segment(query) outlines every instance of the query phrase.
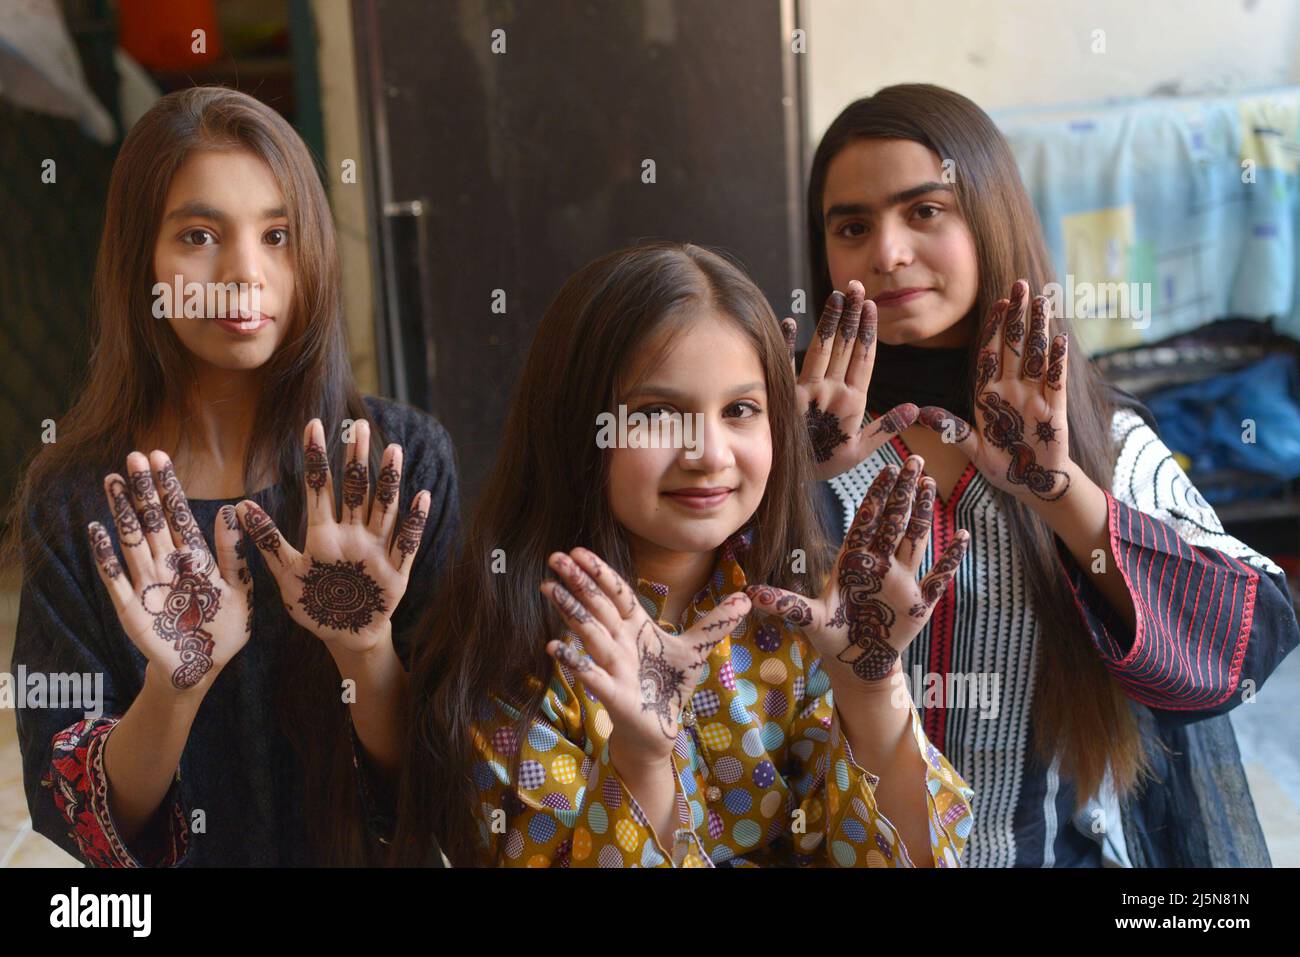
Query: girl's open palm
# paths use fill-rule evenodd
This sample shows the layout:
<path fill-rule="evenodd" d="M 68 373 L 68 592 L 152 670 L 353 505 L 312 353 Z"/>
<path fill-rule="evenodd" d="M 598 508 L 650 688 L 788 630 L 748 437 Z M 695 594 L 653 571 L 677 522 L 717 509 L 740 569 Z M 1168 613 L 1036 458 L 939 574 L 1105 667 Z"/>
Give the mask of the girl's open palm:
<path fill-rule="evenodd" d="M 550 641 L 546 651 L 573 671 L 607 708 L 620 744 L 644 756 L 667 757 L 677 737 L 679 713 L 695 689 L 703 667 L 712 649 L 742 623 L 750 609 L 750 600 L 742 593 L 731 594 L 681 635 L 667 634 L 651 619 L 625 580 L 588 549 L 578 548 L 569 553 L 553 552 L 549 564 L 566 584 L 547 580 L 541 588 L 587 651 L 585 655 L 570 641 Z"/>
<path fill-rule="evenodd" d="M 262 553 L 291 618 L 324 641 L 358 653 L 371 650 L 387 632 L 391 615 L 405 592 L 424 529 L 431 496 L 427 490 L 416 495 L 409 512 L 394 535 L 401 484 L 402 448 L 394 443 L 386 448 L 372 503 L 368 470 L 369 424 L 363 420 L 355 422 L 344 473 L 341 516 L 336 519 L 334 493 L 321 421 L 313 418 L 304 432 L 307 532 L 304 551 L 300 553 L 285 541 L 272 520 L 257 503 L 245 499 L 236 508 L 245 532 Z"/>
<path fill-rule="evenodd" d="M 994 486 L 1029 504 L 1060 499 L 1070 488 L 1073 463 L 1070 457 L 1066 394 L 1068 336 L 1060 333 L 1049 342 L 1052 314 L 1051 300 L 1041 295 L 1028 304 L 1029 284 L 1019 279 L 1012 288 L 1011 298 L 997 301 L 982 331 L 974 395 L 976 428 L 942 407 L 925 407 L 920 414 L 921 421 L 963 452 Z"/>
<path fill-rule="evenodd" d="M 115 472 L 105 477 L 104 487 L 125 559 L 125 575 L 107 530 L 97 521 L 88 525 L 89 542 L 101 577 L 125 632 L 152 666 L 162 670 L 176 690 L 187 690 L 212 679 L 247 642 L 252 624 L 251 581 L 233 508 L 225 505 L 214 528 L 215 556 L 211 553 L 193 517 L 170 459 L 159 450 L 147 457 L 135 451 L 127 457 L 127 480 Z"/>
<path fill-rule="evenodd" d="M 969 534 L 961 529 L 919 585 L 915 579 L 931 533 L 936 487 L 933 479 L 921 477 L 923 459 L 912 455 L 901 470 L 890 464 L 876 477 L 854 519 L 822 594 L 816 600 L 763 584 L 746 589 L 756 609 L 782 618 L 800 629 L 831 669 L 841 668 L 866 682 L 887 679 L 901 654 L 922 630 L 939 598 L 944 594 L 969 544 Z"/>
<path fill-rule="evenodd" d="M 867 398 L 876 352 L 877 311 L 874 303 L 865 299 L 865 288 L 856 280 L 849 282 L 847 295 L 835 290 L 828 299 L 797 378 L 796 390 L 798 406 L 803 413 L 816 460 L 815 473 L 818 480 L 830 479 L 858 465 L 893 436 L 911 426 L 918 419 L 918 407 L 907 402 L 866 424 Z M 787 317 L 782 324 L 792 366 L 795 360 L 796 321 Z"/>

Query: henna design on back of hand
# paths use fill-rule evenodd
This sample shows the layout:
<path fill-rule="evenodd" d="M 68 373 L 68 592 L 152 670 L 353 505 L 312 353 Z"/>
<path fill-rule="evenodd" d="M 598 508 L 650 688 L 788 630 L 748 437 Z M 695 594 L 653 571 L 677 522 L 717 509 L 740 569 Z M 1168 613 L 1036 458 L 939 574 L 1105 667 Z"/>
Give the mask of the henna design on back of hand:
<path fill-rule="evenodd" d="M 169 642 L 180 655 L 180 664 L 172 674 L 173 686 L 183 689 L 195 686 L 212 667 L 213 636 L 202 627 L 214 620 L 220 608 L 221 592 L 209 577 L 214 565 L 210 554 L 205 550 L 196 550 L 186 547 L 168 554 L 165 562 L 174 572 L 171 582 L 149 585 L 140 594 L 141 605 L 153 617 L 153 631 L 163 640 Z"/>
<path fill-rule="evenodd" d="M 813 398 L 809 402 L 805 418 L 815 458 L 819 462 L 824 462 L 830 459 L 838 446 L 848 441 L 849 436 L 841 430 L 839 417 L 828 411 L 821 410 L 817 400 Z"/>
<path fill-rule="evenodd" d="M 859 678 L 870 681 L 882 679 L 888 675 L 898 657 L 898 653 L 887 640 L 895 619 L 894 611 L 875 596 L 880 592 L 890 559 L 871 551 L 877 529 L 869 521 L 855 522 L 846 537 L 837 580 L 841 603 L 831 624 L 847 624 L 850 645 L 837 655 L 838 660 L 848 664 Z M 873 487 L 868 494 L 884 494 Z M 874 507 L 879 510 L 881 503 L 877 500 Z M 889 482 L 893 482 L 891 466 Z"/>
<path fill-rule="evenodd" d="M 790 623 L 798 627 L 808 627 L 814 622 L 810 605 L 799 596 L 787 593 L 779 596 L 776 590 L 766 584 L 753 588 L 753 599 L 763 606 L 775 608 L 778 615 Z"/>
<path fill-rule="evenodd" d="M 351 562 L 346 560 L 326 563 L 313 558 L 306 576 L 298 576 L 303 585 L 303 592 L 298 601 L 312 621 L 323 627 L 356 633 L 371 623 L 375 614 L 383 614 L 386 610 L 382 589 L 366 571 L 364 561 Z"/>

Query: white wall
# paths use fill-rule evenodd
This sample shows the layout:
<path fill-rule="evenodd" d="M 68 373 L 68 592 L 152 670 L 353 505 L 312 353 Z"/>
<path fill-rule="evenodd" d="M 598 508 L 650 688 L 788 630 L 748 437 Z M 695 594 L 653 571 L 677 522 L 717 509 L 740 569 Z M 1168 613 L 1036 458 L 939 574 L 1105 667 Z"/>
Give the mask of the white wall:
<path fill-rule="evenodd" d="M 802 21 L 807 33 L 806 76 L 810 151 L 835 116 L 851 101 L 895 82 L 928 82 L 955 89 L 988 110 L 1025 105 L 1044 105 L 1173 92 L 1188 94 L 1234 91 L 1300 82 L 1300 3 L 1295 0 L 803 0 Z M 1105 52 L 1093 52 L 1095 30 L 1104 30 Z"/>

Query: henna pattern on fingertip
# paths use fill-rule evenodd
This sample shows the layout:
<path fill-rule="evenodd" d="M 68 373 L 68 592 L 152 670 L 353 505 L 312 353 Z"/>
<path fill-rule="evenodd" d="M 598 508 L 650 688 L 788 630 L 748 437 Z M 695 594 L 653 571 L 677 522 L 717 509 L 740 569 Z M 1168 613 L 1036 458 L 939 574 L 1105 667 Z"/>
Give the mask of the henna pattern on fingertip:
<path fill-rule="evenodd" d="M 421 542 L 427 518 L 427 510 L 413 507 L 401 524 L 396 538 L 395 546 L 403 557 L 398 564 L 399 571 L 403 566 L 407 558 L 416 553 Z"/>
<path fill-rule="evenodd" d="M 141 524 L 146 532 L 154 534 L 164 531 L 166 524 L 161 505 L 156 492 L 151 471 L 146 469 L 129 472 L 129 485 L 132 497 L 139 514 Z"/>
<path fill-rule="evenodd" d="M 586 624 L 594 620 L 589 610 L 577 600 L 573 594 L 561 584 L 555 582 L 552 593 L 552 600 L 563 615 L 580 624 Z"/>
<path fill-rule="evenodd" d="M 280 552 L 282 541 L 279 531 L 264 510 L 255 503 L 250 503 L 245 512 L 244 523 L 246 533 L 259 550 L 271 552 L 280 564 L 284 564 Z"/>
<path fill-rule="evenodd" d="M 1032 319 L 1029 329 L 1029 338 L 1026 345 L 1023 367 L 1024 377 L 1033 380 L 1041 379 L 1047 359 L 1048 338 L 1047 334 L 1048 322 L 1047 299 L 1041 295 L 1033 299 L 1032 312 Z"/>
<path fill-rule="evenodd" d="M 109 579 L 116 579 L 121 575 L 122 569 L 109 534 L 102 524 L 96 522 L 90 524 L 89 537 L 92 553 Z"/>
<path fill-rule="evenodd" d="M 304 459 L 305 481 L 315 494 L 315 500 L 319 505 L 320 495 L 328 479 L 329 473 L 328 462 L 324 447 L 310 439 L 304 450 Z"/>
<path fill-rule="evenodd" d="M 382 467 L 376 483 L 376 499 L 386 511 L 397 499 L 400 493 L 400 472 L 391 462 Z"/>
<path fill-rule="evenodd" d="M 354 513 L 362 508 L 369 486 L 368 466 L 366 462 L 355 459 L 350 461 L 345 465 L 343 483 L 343 505 Z"/>
<path fill-rule="evenodd" d="M 1062 383 L 1068 346 L 1068 336 L 1063 336 L 1053 340 L 1049 356 L 1049 367 L 1047 373 L 1047 385 L 1054 390 L 1059 391 L 1063 388 Z"/>
<path fill-rule="evenodd" d="M 592 670 L 592 661 L 589 656 L 581 655 L 570 642 L 561 641 L 555 652 L 555 657 L 563 664 L 575 673 L 583 673 Z"/>
<path fill-rule="evenodd" d="M 818 324 L 816 332 L 823 345 L 833 336 L 843 312 L 845 301 L 843 293 L 834 290 L 829 297 Z"/>
<path fill-rule="evenodd" d="M 132 546 L 140 544 L 143 540 L 139 518 L 128 497 L 126 483 L 115 477 L 108 481 L 108 489 L 112 504 L 112 517 L 118 528 L 120 539 L 124 546 Z"/>
<path fill-rule="evenodd" d="M 184 543 L 197 550 L 207 551 L 207 544 L 191 512 L 172 462 L 168 461 L 159 471 L 160 483 L 160 495 L 164 512 L 175 530 Z"/>

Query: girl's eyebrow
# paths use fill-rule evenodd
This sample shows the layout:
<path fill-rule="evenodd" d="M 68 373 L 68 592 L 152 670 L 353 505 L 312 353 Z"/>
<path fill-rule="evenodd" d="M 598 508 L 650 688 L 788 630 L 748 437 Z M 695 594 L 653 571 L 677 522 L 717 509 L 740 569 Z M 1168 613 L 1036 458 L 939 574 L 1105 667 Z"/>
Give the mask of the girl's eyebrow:
<path fill-rule="evenodd" d="M 638 387 L 628 394 L 627 400 L 643 394 L 650 394 L 670 399 L 679 399 L 687 397 L 687 393 L 666 387 L 652 384 Z M 737 395 L 752 392 L 766 392 L 765 383 L 758 381 L 744 384 L 732 390 L 731 394 Z"/>
<path fill-rule="evenodd" d="M 953 193 L 952 187 L 944 183 L 929 181 L 899 192 L 885 199 L 882 206 L 886 208 L 902 204 L 925 194 L 938 191 Z M 838 216 L 860 215 L 874 213 L 875 206 L 864 203 L 838 203 L 828 208 L 825 217 L 828 221 Z"/>
<path fill-rule="evenodd" d="M 197 201 L 191 201 L 181 205 L 165 216 L 164 222 L 175 219 L 202 218 L 218 222 L 227 222 L 228 218 L 225 213 L 205 203 Z M 275 219 L 287 217 L 287 211 L 284 206 L 265 209 L 262 214 L 264 219 Z"/>

